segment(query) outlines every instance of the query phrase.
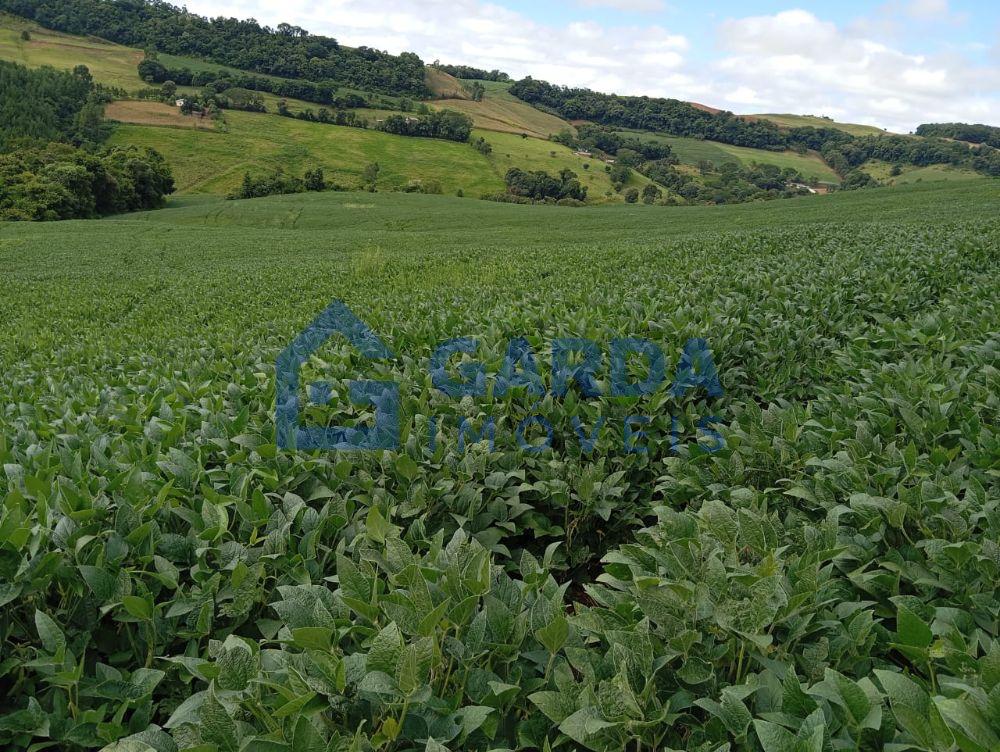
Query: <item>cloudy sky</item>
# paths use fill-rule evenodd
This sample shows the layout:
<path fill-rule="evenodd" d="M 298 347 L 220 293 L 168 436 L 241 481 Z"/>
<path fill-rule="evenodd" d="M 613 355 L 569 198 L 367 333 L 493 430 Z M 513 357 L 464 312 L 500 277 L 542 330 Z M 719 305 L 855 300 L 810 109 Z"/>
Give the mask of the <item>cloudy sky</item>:
<path fill-rule="evenodd" d="M 618 93 L 676 97 L 744 113 L 793 113 L 821 115 L 906 132 L 923 122 L 958 121 L 1000 124 L 1000 0 L 887 0 L 883 2 L 776 2 L 772 0 L 697 2 L 674 0 L 492 0 L 186 0 L 189 10 L 206 15 L 252 17 L 272 26 L 284 21 L 336 38 L 346 45 L 365 45 L 395 52 L 411 50 L 426 60 L 502 69 L 517 78 L 528 75 L 556 83 Z"/>

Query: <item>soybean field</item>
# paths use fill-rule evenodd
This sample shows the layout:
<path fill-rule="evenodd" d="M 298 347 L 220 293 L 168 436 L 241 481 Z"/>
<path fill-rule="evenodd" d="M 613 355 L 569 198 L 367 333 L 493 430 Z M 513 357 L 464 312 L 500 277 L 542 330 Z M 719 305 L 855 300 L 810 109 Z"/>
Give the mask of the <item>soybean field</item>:
<path fill-rule="evenodd" d="M 475 750 L 997 750 L 1000 738 L 1000 197 L 991 180 L 924 184 L 730 207 L 520 206 L 425 195 L 324 193 L 241 201 L 189 196 L 160 211 L 101 220 L 0 226 L 0 640 L 0 748 L 134 751 Z M 376 408 L 349 400 L 352 379 L 397 384 L 399 449 L 350 452 L 283 448 L 276 443 L 276 365 L 279 355 L 333 300 L 342 300 L 392 354 L 367 360 L 341 336 L 320 344 L 300 366 L 302 420 L 316 426 L 368 427 Z M 641 382 L 653 359 L 612 357 L 615 340 L 651 341 L 664 356 L 663 382 L 638 395 L 613 389 L 615 368 Z M 598 367 L 557 386 L 552 343 L 570 338 L 594 343 Z M 475 341 L 435 370 L 434 350 L 456 337 Z M 439 388 L 441 378 L 474 383 L 480 370 L 483 386 L 454 397 Z M 689 342 L 703 340 L 715 370 L 685 358 Z"/>

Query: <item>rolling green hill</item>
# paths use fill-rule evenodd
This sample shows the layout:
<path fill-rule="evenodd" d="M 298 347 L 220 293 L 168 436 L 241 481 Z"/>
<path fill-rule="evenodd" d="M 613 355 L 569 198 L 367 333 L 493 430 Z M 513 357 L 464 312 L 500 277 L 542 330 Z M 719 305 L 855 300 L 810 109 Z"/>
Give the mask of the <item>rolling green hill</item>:
<path fill-rule="evenodd" d="M 165 156 L 173 169 L 179 193 L 225 193 L 239 185 L 245 172 L 279 168 L 298 174 L 315 166 L 323 166 L 329 181 L 357 188 L 365 165 L 376 161 L 381 167 L 379 183 L 383 188 L 401 190 L 411 181 L 438 182 L 444 192 L 453 193 L 460 188 L 471 195 L 501 190 L 504 185 L 487 160 L 469 145 L 434 139 L 410 138 L 362 129 L 305 122 L 273 115 L 237 112 L 227 112 L 228 132 L 182 127 L 168 127 L 132 124 L 118 126 L 111 140 L 112 144 L 134 144 L 155 148 Z M 174 109 L 164 105 L 144 103 L 150 111 L 172 113 Z"/>
<path fill-rule="evenodd" d="M 582 166 L 589 163 L 561 145 L 506 133 L 476 131 L 493 145 L 493 153 L 487 158 L 468 144 L 432 139 L 403 137 L 371 130 L 321 124 L 264 114 L 228 112 L 225 132 L 198 118 L 181 116 L 175 108 L 150 101 L 112 104 L 108 115 L 131 121 L 116 128 L 111 144 L 131 144 L 158 149 L 173 168 L 179 193 L 225 193 L 241 184 L 244 172 L 280 168 L 298 174 L 317 165 L 323 167 L 329 181 L 358 189 L 365 164 L 376 162 L 381 166 L 379 186 L 386 190 L 403 190 L 409 183 L 438 184 L 443 192 L 452 194 L 460 189 L 469 197 L 503 190 L 503 175 L 512 167 L 556 173 L 565 168 L 573 169 L 588 188 L 591 200 L 607 201 L 612 182 L 598 161 L 588 170 Z M 640 187 L 649 181 L 635 174 L 629 184 Z"/>
<path fill-rule="evenodd" d="M 138 76 L 137 67 L 144 54 L 141 50 L 120 45 L 96 38 L 75 36 L 46 29 L 31 21 L 0 12 L 0 59 L 8 60 L 32 67 L 47 65 L 62 69 L 70 69 L 79 64 L 86 65 L 97 82 L 132 92 L 149 85 Z M 236 73 L 237 69 L 207 61 L 167 54 L 159 54 L 158 59 L 169 68 L 187 68 L 193 71 L 229 72 Z M 388 106 L 398 106 L 400 97 L 384 94 L 377 94 L 350 87 L 342 86 L 337 88 L 339 96 L 354 93 Z M 279 97 L 266 92 L 260 93 L 273 112 Z M 290 105 L 317 108 L 317 104 L 288 99 Z M 186 93 L 196 91 L 194 87 L 180 87 L 179 92 Z M 281 77 L 253 74 L 258 77 L 281 81 Z M 22 31 L 28 31 L 31 39 L 26 41 L 21 38 Z"/>

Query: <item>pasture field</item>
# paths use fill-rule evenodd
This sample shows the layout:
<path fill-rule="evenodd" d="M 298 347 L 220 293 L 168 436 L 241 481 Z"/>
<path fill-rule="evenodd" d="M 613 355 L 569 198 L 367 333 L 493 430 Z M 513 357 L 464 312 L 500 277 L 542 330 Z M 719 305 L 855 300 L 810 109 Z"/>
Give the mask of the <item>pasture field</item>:
<path fill-rule="evenodd" d="M 240 185 L 246 171 L 281 168 L 298 175 L 316 166 L 324 167 L 328 181 L 355 187 L 361 186 L 361 174 L 366 164 L 376 161 L 381 167 L 379 185 L 388 190 L 404 188 L 409 181 L 438 182 L 444 192 L 453 194 L 460 188 L 470 195 L 502 190 L 503 182 L 488 161 L 469 145 L 442 140 L 410 138 L 362 129 L 306 122 L 272 115 L 226 111 L 228 132 L 131 125 L 119 125 L 111 139 L 111 144 L 132 144 L 154 148 L 164 155 L 173 169 L 179 192 L 223 194 Z M 157 113 L 170 107 L 148 103 L 148 109 Z"/>
<path fill-rule="evenodd" d="M 806 127 L 825 128 L 835 128 L 856 136 L 878 135 L 885 134 L 885 130 L 876 126 L 838 122 L 817 116 L 786 114 L 759 114 L 746 116 L 747 118 L 768 120 L 782 126 L 790 128 Z"/>
<path fill-rule="evenodd" d="M 618 132 L 623 134 L 666 143 L 671 147 L 682 164 L 695 165 L 704 160 L 720 165 L 730 161 L 745 167 L 754 162 L 772 164 L 782 168 L 790 167 L 798 171 L 807 179 L 814 179 L 820 182 L 839 183 L 840 179 L 829 165 L 825 163 L 819 155 L 814 153 L 800 154 L 794 151 L 777 152 L 737 146 L 699 139 L 664 135 L 655 133 L 623 130 Z"/>
<path fill-rule="evenodd" d="M 513 206 L 435 196 L 325 193 L 236 202 L 189 195 L 162 211 L 95 221 L 0 225 L 0 556 L 0 688 L 21 710 L 0 717 L 0 746 L 141 752 L 351 750 L 652 750 L 997 749 L 1000 694 L 1000 226 L 997 191 L 990 181 L 962 181 L 725 207 Z M 332 299 L 343 299 L 394 354 L 367 362 L 340 337 L 323 344 L 301 365 L 301 384 L 329 381 L 331 393 L 303 411 L 310 424 L 363 425 L 372 409 L 347 405 L 345 379 L 393 380 L 399 386 L 399 449 L 356 453 L 286 450 L 275 441 L 275 361 Z M 479 348 L 462 359 L 498 373 L 510 340 L 523 337 L 536 356 L 544 397 L 523 386 L 453 399 L 435 388 L 428 361 L 439 342 L 474 336 Z M 665 352 L 667 379 L 645 397 L 608 396 L 609 343 L 618 337 L 644 337 Z M 550 343 L 564 337 L 591 339 L 603 354 L 594 374 L 600 397 L 551 391 Z M 679 367 L 689 339 L 705 338 L 723 394 L 704 360 Z M 479 429 L 493 417 L 497 444 L 457 439 L 462 417 Z M 535 424 L 528 451 L 513 441 L 517 425 L 534 414 L 548 421 L 553 439 Z M 650 418 L 627 446 L 624 427 L 635 414 Z M 589 452 L 579 441 L 579 426 L 595 439 Z M 210 136 L 178 129 L 147 129 L 155 133 Z"/>
<path fill-rule="evenodd" d="M 459 189 L 473 197 L 504 190 L 503 176 L 510 167 L 544 170 L 554 174 L 567 167 L 576 171 L 594 201 L 621 201 L 620 195 L 605 196 L 613 188 L 602 163 L 577 157 L 566 146 L 493 131 L 475 131 L 491 143 L 494 152 L 486 158 L 470 145 L 443 140 L 405 137 L 376 131 L 306 122 L 272 115 L 226 111 L 227 130 L 217 131 L 210 122 L 179 115 L 177 108 L 153 102 L 117 102 L 108 107 L 108 116 L 126 123 L 117 127 L 110 143 L 153 147 L 165 156 L 172 167 L 179 194 L 224 194 L 239 185 L 245 172 L 281 167 L 298 175 L 315 166 L 323 166 L 328 180 L 349 187 L 360 188 L 362 169 L 372 161 L 381 165 L 379 186 L 386 190 L 400 190 L 412 181 L 437 182 L 444 193 L 453 194 Z M 635 173 L 628 184 L 640 187 L 649 181 Z"/>
<path fill-rule="evenodd" d="M 483 100 L 476 102 L 469 99 L 447 99 L 438 101 L 433 106 L 458 110 L 472 117 L 477 128 L 518 134 L 526 133 L 530 136 L 544 140 L 565 129 L 573 131 L 573 126 L 559 117 L 542 111 L 518 99 L 509 93 L 510 84 L 498 82 L 480 81 L 486 91 Z"/>
<path fill-rule="evenodd" d="M 137 74 L 137 66 L 143 56 L 141 51 L 97 39 L 68 35 L 42 28 L 30 21 L 0 13 L 0 58 L 31 67 L 51 66 L 58 69 L 71 69 L 80 64 L 87 65 L 95 81 L 132 91 L 145 85 Z M 28 41 L 21 40 L 21 32 L 27 30 L 32 38 Z"/>
<path fill-rule="evenodd" d="M 933 165 L 922 167 L 907 165 L 902 167 L 900 175 L 895 176 L 891 174 L 892 164 L 878 160 L 871 160 L 862 166 L 862 169 L 878 180 L 890 185 L 904 185 L 917 182 L 923 182 L 985 180 L 986 176 L 971 170 L 958 168 L 951 165 Z"/>
<path fill-rule="evenodd" d="M 576 156 L 571 149 L 554 142 L 532 138 L 524 138 L 518 134 L 483 130 L 474 132 L 473 136 L 483 136 L 491 145 L 493 150 L 489 158 L 498 176 L 502 177 L 512 167 L 533 170 L 541 170 L 556 176 L 562 169 L 569 169 L 576 173 L 581 183 L 588 188 L 588 201 L 621 201 L 620 197 L 613 193 L 612 182 L 603 162 L 597 159 Z M 650 182 L 648 178 L 633 171 L 625 187 L 641 188 Z"/>

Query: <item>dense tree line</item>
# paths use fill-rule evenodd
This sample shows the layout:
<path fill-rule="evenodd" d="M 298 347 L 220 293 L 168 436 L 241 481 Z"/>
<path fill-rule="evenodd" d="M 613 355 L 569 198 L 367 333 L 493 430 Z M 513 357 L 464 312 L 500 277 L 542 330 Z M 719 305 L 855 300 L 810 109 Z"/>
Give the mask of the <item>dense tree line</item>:
<path fill-rule="evenodd" d="M 778 126 L 767 121 L 747 121 L 727 112 L 714 114 L 675 99 L 628 96 L 598 93 L 590 90 L 557 86 L 528 77 L 513 84 L 509 92 L 528 103 L 548 109 L 569 120 L 586 120 L 600 124 L 631 129 L 646 130 L 702 138 L 755 148 L 783 150 L 788 144 Z"/>
<path fill-rule="evenodd" d="M 512 168 L 505 174 L 505 181 L 507 192 L 512 195 L 536 201 L 568 199 L 583 202 L 587 197 L 587 188 L 581 185 L 576 174 L 568 169 L 562 170 L 558 176 L 553 176 L 543 171 L 525 171 L 518 168 Z"/>
<path fill-rule="evenodd" d="M 103 108 L 108 100 L 107 93 L 94 86 L 88 68 L 79 66 L 71 73 L 48 68 L 31 69 L 12 63 L 0 61 L 0 151 L 5 151 L 19 144 L 43 144 L 53 141 L 62 141 L 78 145 L 100 143 L 109 132 L 103 121 Z"/>
<path fill-rule="evenodd" d="M 938 137 L 954 139 L 976 144 L 985 144 L 995 148 L 1000 148 L 1000 127 L 996 127 L 982 124 L 950 123 L 940 123 L 938 124 L 921 124 L 916 130 L 916 134 L 925 137 Z"/>
<path fill-rule="evenodd" d="M 163 205 L 164 197 L 174 190 L 173 178 L 163 158 L 153 150 L 134 147 L 115 147 L 96 154 L 64 144 L 53 143 L 43 148 L 20 148 L 0 156 L 0 220 L 52 220 L 88 218 L 117 213 L 157 208 Z"/>
<path fill-rule="evenodd" d="M 727 204 L 792 197 L 808 192 L 796 186 L 805 182 L 801 174 L 793 169 L 767 164 L 755 164 L 745 167 L 729 162 L 719 165 L 706 161 L 699 164 L 699 174 L 697 178 L 689 173 L 677 170 L 676 165 L 669 160 L 658 160 L 642 165 L 642 172 L 657 184 L 668 189 L 688 203 L 713 204 Z M 675 198 L 669 197 L 666 203 L 676 203 Z"/>
<path fill-rule="evenodd" d="M 180 86 L 200 86 L 215 85 L 271 93 L 278 96 L 338 107 L 369 107 L 369 101 L 356 93 L 348 93 L 342 96 L 336 96 L 337 86 L 330 82 L 316 83 L 304 80 L 281 79 L 241 72 L 219 71 L 193 71 L 188 68 L 168 68 L 152 55 L 138 64 L 138 75 L 148 83 L 161 84 L 169 80 Z"/>
<path fill-rule="evenodd" d="M 460 79 L 469 79 L 499 82 L 509 82 L 512 78 L 506 73 L 495 69 L 490 71 L 465 65 L 454 65 L 442 64 L 436 61 L 432 64 L 437 69 L 454 77 Z"/>
<path fill-rule="evenodd" d="M 973 168 L 979 172 L 994 177 L 1000 177 L 1000 149 L 984 148 L 978 152 L 977 156 L 973 160 Z"/>
<path fill-rule="evenodd" d="M 427 115 L 419 117 L 410 117 L 402 115 L 390 115 L 384 120 L 376 124 L 376 129 L 381 131 L 398 135 L 438 138 L 461 142 L 468 142 L 474 124 L 472 119 L 463 113 L 451 110 L 444 109 L 431 112 Z"/>
<path fill-rule="evenodd" d="M 995 134 L 986 126 L 965 126 L 961 124 L 923 125 L 917 132 L 927 138 L 915 139 L 891 134 L 857 137 L 835 128 L 818 128 L 810 127 L 783 129 L 766 120 L 749 121 L 727 112 L 711 113 L 675 99 L 623 96 L 557 86 L 528 77 L 513 84 L 510 92 L 524 101 L 551 111 L 563 118 L 585 120 L 608 126 L 657 132 L 716 141 L 723 143 L 769 150 L 808 149 L 819 151 L 830 165 L 841 175 L 846 176 L 868 159 L 879 159 L 896 164 L 926 165 L 935 164 L 963 165 L 993 175 L 997 158 L 988 151 Z M 972 149 L 954 140 L 961 135 L 974 137 L 960 140 L 982 144 Z M 864 181 L 854 178 L 854 185 Z"/>
<path fill-rule="evenodd" d="M 282 116 L 310 122 L 361 128 L 369 128 L 369 123 L 367 119 L 352 111 L 337 110 L 332 112 L 326 108 L 321 108 L 317 111 L 308 108 L 295 112 L 291 111 L 283 99 L 278 104 L 277 114 Z"/>
<path fill-rule="evenodd" d="M 918 166 L 937 164 L 965 165 L 970 163 L 970 156 L 973 152 L 967 145 L 954 141 L 938 138 L 915 138 L 898 135 L 879 135 L 856 137 L 826 144 L 821 149 L 822 156 L 840 175 L 847 175 L 851 170 L 860 166 L 870 159 L 876 159 L 899 165 L 906 164 Z"/>
<path fill-rule="evenodd" d="M 334 81 L 359 88 L 391 93 L 422 95 L 426 93 L 423 61 L 414 53 L 403 53 L 397 56 L 366 47 L 352 48 L 341 47 L 335 39 L 312 34 L 299 27 L 281 24 L 274 30 L 255 21 L 220 17 L 209 19 L 159 0 L 0 0 L 0 10 L 31 19 L 44 26 L 71 34 L 94 35 L 122 44 L 179 55 L 192 56 L 241 69 L 276 76 L 322 83 Z"/>

